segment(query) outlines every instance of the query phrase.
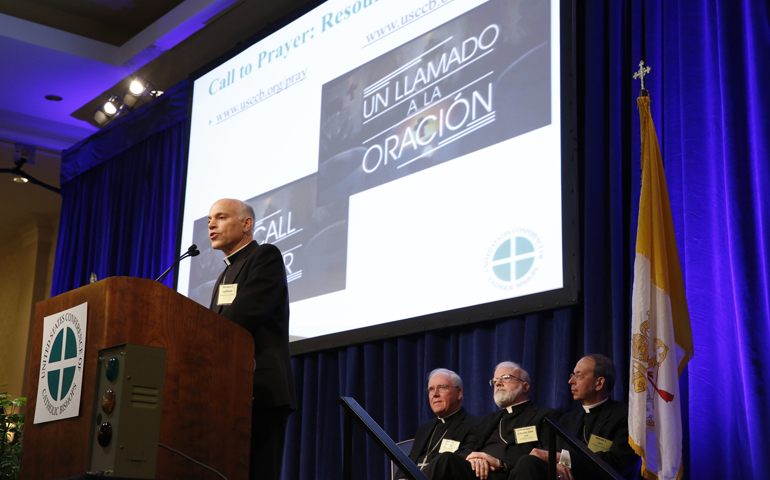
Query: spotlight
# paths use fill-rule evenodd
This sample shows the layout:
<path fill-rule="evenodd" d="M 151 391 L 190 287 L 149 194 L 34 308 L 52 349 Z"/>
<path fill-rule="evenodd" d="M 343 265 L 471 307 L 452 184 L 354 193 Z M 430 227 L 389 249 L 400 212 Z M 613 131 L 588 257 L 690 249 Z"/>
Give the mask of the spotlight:
<path fill-rule="evenodd" d="M 123 103 L 116 95 L 112 95 L 99 109 L 97 109 L 94 115 L 94 119 L 101 127 L 120 115 L 124 107 Z"/>
<path fill-rule="evenodd" d="M 129 91 L 134 95 L 140 95 L 146 90 L 146 86 L 138 79 L 134 79 L 129 87 Z"/>
<path fill-rule="evenodd" d="M 132 80 L 123 97 L 123 103 L 131 109 L 150 89 L 151 85 L 141 75 L 131 75 Z"/>

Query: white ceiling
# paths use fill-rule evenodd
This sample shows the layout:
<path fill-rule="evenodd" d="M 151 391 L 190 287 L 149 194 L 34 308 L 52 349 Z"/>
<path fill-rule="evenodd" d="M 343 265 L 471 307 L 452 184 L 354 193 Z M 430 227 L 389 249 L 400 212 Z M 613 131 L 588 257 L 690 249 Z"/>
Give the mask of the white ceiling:
<path fill-rule="evenodd" d="M 113 93 L 121 95 L 133 73 L 139 73 L 161 90 L 165 90 L 257 33 L 268 23 L 276 21 L 308 0 L 13 0 L 0 3 L 0 168 L 13 168 L 14 143 L 34 145 L 38 149 L 35 165 L 24 165 L 23 171 L 44 182 L 59 187 L 60 152 L 97 131 L 92 118 L 94 110 Z M 55 215 L 61 206 L 57 194 L 35 185 L 14 183 L 12 174 L 1 173 L 0 181 L 0 238 L 10 232 L 32 215 Z M 58 95 L 62 101 L 46 101 L 45 95 Z M 123 22 L 120 29 L 115 22 Z"/>

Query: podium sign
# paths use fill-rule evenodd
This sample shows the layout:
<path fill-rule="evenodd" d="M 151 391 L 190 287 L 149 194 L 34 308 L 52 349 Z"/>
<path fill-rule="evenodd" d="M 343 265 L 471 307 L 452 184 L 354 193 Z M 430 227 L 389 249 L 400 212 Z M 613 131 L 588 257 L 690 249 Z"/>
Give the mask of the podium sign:
<path fill-rule="evenodd" d="M 85 352 L 85 335 L 87 328 L 87 302 L 61 312 L 45 317 L 44 322 L 37 397 L 38 401 L 34 417 L 35 424 L 75 417 L 79 415 L 82 389 L 83 367 Z"/>

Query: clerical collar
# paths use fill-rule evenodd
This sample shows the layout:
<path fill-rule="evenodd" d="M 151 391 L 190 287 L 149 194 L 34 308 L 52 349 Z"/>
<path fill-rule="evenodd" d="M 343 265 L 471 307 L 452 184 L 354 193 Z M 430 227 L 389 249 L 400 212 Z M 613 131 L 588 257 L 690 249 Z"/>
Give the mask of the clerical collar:
<path fill-rule="evenodd" d="M 512 413 L 514 408 L 524 404 L 525 403 L 529 401 L 530 400 L 526 400 L 515 404 L 504 408 L 506 409 L 509 414 Z"/>
<path fill-rule="evenodd" d="M 446 419 L 448 419 L 456 414 L 460 411 L 462 410 L 462 406 L 461 408 L 451 414 L 448 415 L 444 417 L 438 417 L 438 421 L 439 419 L 442 423 L 446 423 Z"/>
<path fill-rule="evenodd" d="M 252 241 L 243 246 L 231 254 L 227 256 L 223 259 L 226 264 L 226 265 L 230 266 L 232 263 L 230 259 L 239 252 L 255 240 L 252 240 Z"/>
<path fill-rule="evenodd" d="M 591 410 L 603 404 L 609 400 L 609 396 L 603 400 L 602 401 L 592 405 L 587 406 L 585 405 L 582 406 L 586 413 L 591 413 Z"/>

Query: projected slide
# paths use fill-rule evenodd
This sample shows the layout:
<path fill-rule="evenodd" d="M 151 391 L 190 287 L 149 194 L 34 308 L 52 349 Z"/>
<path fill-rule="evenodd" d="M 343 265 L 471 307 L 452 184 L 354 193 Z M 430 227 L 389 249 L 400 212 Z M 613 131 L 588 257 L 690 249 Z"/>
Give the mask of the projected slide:
<path fill-rule="evenodd" d="M 323 85 L 319 163 L 319 201 L 345 197 L 433 166 L 546 125 L 550 122 L 550 52 L 547 47 L 548 30 L 541 32 L 539 44 L 523 46 L 504 36 L 507 25 L 489 22 L 506 16 L 505 2 L 490 2 Z M 529 76 L 528 82 L 516 81 L 516 74 Z"/>
<path fill-rule="evenodd" d="M 209 305 L 213 285 L 224 266 L 222 253 L 211 249 L 205 219 L 212 202 L 225 197 L 244 199 L 256 209 L 256 241 L 278 245 L 284 255 L 291 302 L 290 335 L 307 338 L 485 304 L 561 288 L 563 280 L 561 196 L 561 133 L 558 8 L 549 1 L 383 0 L 329 1 L 193 81 L 189 158 L 182 231 L 182 249 L 195 242 L 203 253 L 180 267 L 178 290 L 204 305 Z"/>

